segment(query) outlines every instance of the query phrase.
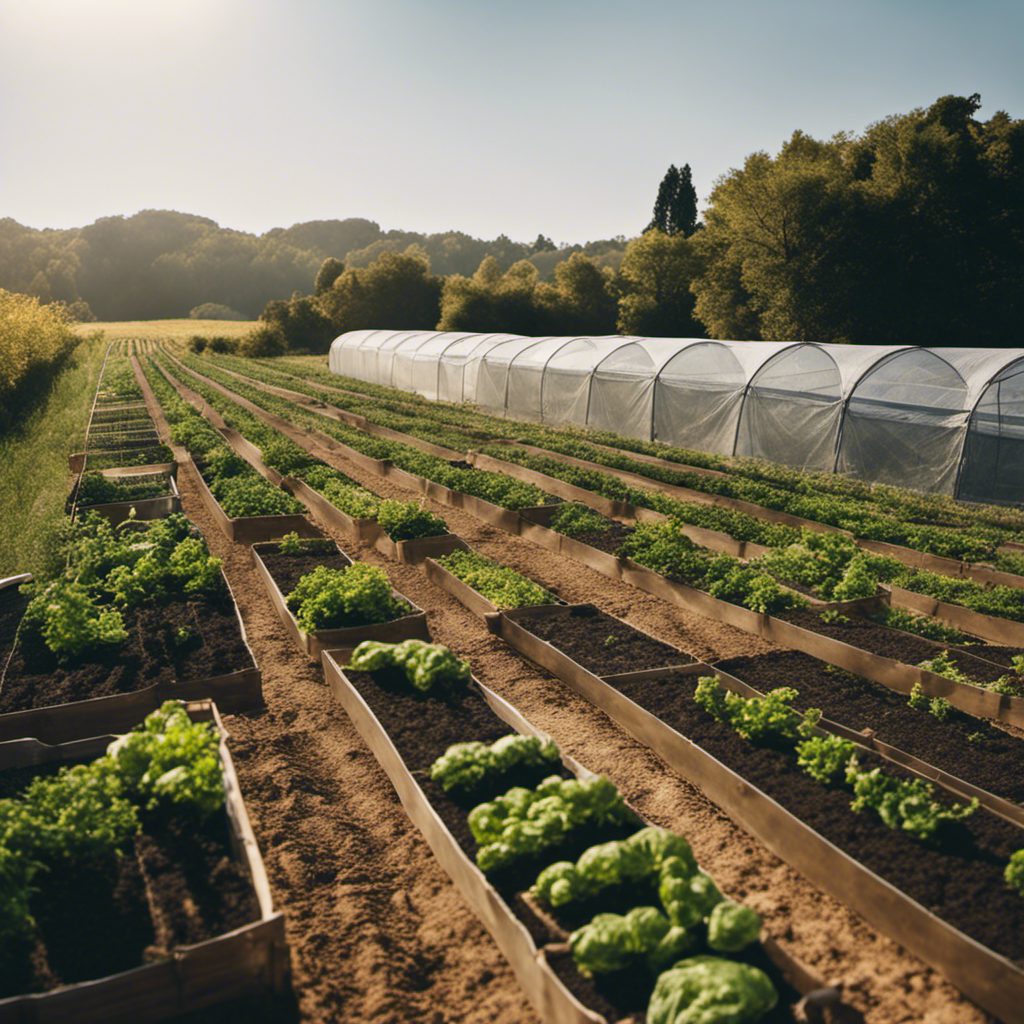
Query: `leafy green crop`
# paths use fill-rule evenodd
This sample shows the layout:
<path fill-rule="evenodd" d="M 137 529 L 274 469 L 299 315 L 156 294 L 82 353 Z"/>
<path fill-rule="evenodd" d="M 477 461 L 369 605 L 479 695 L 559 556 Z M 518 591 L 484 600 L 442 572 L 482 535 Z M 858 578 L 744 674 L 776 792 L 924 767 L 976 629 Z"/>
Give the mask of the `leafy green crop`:
<path fill-rule="evenodd" d="M 438 559 L 439 564 L 479 593 L 499 609 L 507 609 L 555 603 L 555 597 L 542 587 L 513 570 L 474 552 L 460 550 Z"/>
<path fill-rule="evenodd" d="M 757 968 L 737 961 L 702 955 L 683 960 L 659 976 L 647 1010 L 647 1024 L 754 1024 L 777 1005 L 778 995 L 767 975 Z"/>
<path fill-rule="evenodd" d="M 446 792 L 455 790 L 469 794 L 518 767 L 534 767 L 557 764 L 559 757 L 558 747 L 551 741 L 542 741 L 536 736 L 512 734 L 501 738 L 489 746 L 479 742 L 460 743 L 449 747 L 444 754 L 431 765 L 430 778 L 440 783 Z"/>
<path fill-rule="evenodd" d="M 383 531 L 395 542 L 448 534 L 448 528 L 443 518 L 433 515 L 419 502 L 405 502 L 394 500 L 386 500 L 380 502 L 377 512 L 377 521 Z"/>
<path fill-rule="evenodd" d="M 22 625 L 30 634 L 37 634 L 61 663 L 73 662 L 90 653 L 97 653 L 105 647 L 119 645 L 128 638 L 122 617 L 116 609 L 101 606 L 85 586 L 74 581 L 58 580 L 46 586 L 32 599 L 25 612 Z"/>
<path fill-rule="evenodd" d="M 559 845 L 573 829 L 583 825 L 615 825 L 640 824 L 635 814 L 627 808 L 615 786 L 604 776 L 583 782 L 552 776 L 533 790 L 515 786 L 498 799 L 477 806 L 469 815 L 469 826 L 478 844 L 477 865 L 488 873 L 506 868 L 520 859 Z"/>
<path fill-rule="evenodd" d="M 353 651 L 349 663 L 350 669 L 371 672 L 392 668 L 402 669 L 412 687 L 425 692 L 452 686 L 461 686 L 467 684 L 471 677 L 469 662 L 457 658 L 446 646 L 413 639 L 396 644 L 372 641 L 362 641 Z"/>
<path fill-rule="evenodd" d="M 296 620 L 300 628 L 308 632 L 324 629 L 335 629 L 386 622 L 409 613 L 410 605 L 393 597 L 389 579 L 383 569 L 358 562 L 344 568 L 334 569 L 320 566 L 302 577 L 295 588 L 286 598 L 287 605 L 296 615 Z"/>
<path fill-rule="evenodd" d="M 1015 852 L 1011 857 L 1004 872 L 1004 877 L 1007 885 L 1019 895 L 1024 898 L 1024 848 Z"/>
<path fill-rule="evenodd" d="M 179 702 L 167 702 L 134 730 L 110 744 L 107 754 L 90 764 L 62 768 L 56 776 L 34 780 L 20 798 L 0 799 L 0 940 L 26 935 L 34 926 L 30 905 L 37 877 L 45 870 L 72 876 L 81 862 L 103 863 L 123 851 L 140 827 L 139 810 L 152 811 L 164 803 L 192 809 L 203 818 L 222 808 L 225 798 L 216 734 L 210 726 L 192 722 Z"/>
<path fill-rule="evenodd" d="M 608 529 L 614 523 L 587 506 L 577 502 L 564 502 L 553 515 L 550 524 L 550 529 L 569 537 L 577 537 L 585 534 L 600 533 Z"/>

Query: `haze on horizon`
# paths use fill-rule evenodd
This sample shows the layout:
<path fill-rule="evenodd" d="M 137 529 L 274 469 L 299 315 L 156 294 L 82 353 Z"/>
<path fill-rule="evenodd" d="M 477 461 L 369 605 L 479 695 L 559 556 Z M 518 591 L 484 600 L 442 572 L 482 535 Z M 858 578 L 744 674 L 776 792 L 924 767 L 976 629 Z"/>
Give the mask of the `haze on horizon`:
<path fill-rule="evenodd" d="M 1024 36 L 1024 5 L 1012 0 L 981 0 L 969 6 L 952 0 L 727 2 L 582 0 L 456 3 L 451 0 L 260 0 L 0 0 L 0 86 L 5 116 L 0 141 L 0 214 L 34 228 L 67 228 L 146 208 L 173 209 L 212 218 L 225 227 L 257 233 L 307 220 L 365 217 L 389 228 L 530 240 L 541 232 L 562 243 L 638 234 L 649 219 L 657 187 L 668 165 L 689 163 L 702 207 L 716 179 L 760 148 L 774 154 L 796 128 L 823 139 L 932 102 L 941 95 L 981 93 L 983 120 L 1001 109 L 1024 117 L 1024 84 L 1018 45 Z"/>

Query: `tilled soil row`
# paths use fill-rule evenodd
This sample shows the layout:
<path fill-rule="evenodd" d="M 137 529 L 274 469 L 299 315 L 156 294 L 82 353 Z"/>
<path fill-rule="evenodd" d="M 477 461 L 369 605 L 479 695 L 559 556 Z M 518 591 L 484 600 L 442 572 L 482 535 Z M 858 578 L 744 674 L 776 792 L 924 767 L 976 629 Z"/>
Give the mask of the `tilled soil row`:
<path fill-rule="evenodd" d="M 203 530 L 213 552 L 223 558 L 264 680 L 267 713 L 226 718 L 241 784 L 278 906 L 286 915 L 299 1020 L 303 1024 L 441 1022 L 531 1024 L 537 1020 L 503 958 L 408 821 L 387 778 L 324 686 L 322 672 L 294 647 L 274 613 L 245 546 L 228 542 L 209 518 L 187 473 L 179 482 L 185 511 Z M 389 562 L 377 552 L 334 535 L 348 555 L 385 568 L 396 588 L 427 611 L 431 635 L 471 661 L 476 675 L 588 767 L 607 774 L 646 818 L 688 836 L 698 857 L 729 894 L 756 907 L 775 936 L 828 980 L 843 983 L 847 999 L 873 1024 L 911 1022 L 980 1024 L 991 1020 L 923 964 L 801 878 L 735 825 L 690 785 L 561 683 L 516 656 L 455 600 L 430 583 L 419 568 Z M 587 601 L 704 660 L 766 653 L 773 645 L 670 605 L 562 557 L 488 526 L 466 513 L 426 500 L 473 548 L 532 577 L 570 603 Z M 332 455 L 328 462 L 385 497 L 409 498 L 409 493 Z"/>

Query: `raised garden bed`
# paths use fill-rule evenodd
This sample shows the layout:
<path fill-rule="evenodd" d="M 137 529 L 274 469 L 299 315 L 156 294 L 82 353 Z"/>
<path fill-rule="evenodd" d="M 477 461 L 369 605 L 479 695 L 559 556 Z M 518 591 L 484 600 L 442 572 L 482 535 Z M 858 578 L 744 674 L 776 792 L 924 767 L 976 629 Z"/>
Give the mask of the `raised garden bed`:
<path fill-rule="evenodd" d="M 222 532 L 233 542 L 248 544 L 282 538 L 287 533 L 296 532 L 302 537 L 317 537 L 321 534 L 303 513 L 292 513 L 269 515 L 230 517 L 216 500 L 196 463 L 190 456 L 185 464 L 185 469 L 193 474 L 201 499 Z"/>
<path fill-rule="evenodd" d="M 168 699 L 213 699 L 226 711 L 235 712 L 263 707 L 261 675 L 247 641 L 245 629 L 226 578 L 222 575 L 225 596 L 217 600 L 199 597 L 129 610 L 123 615 L 128 639 L 116 648 L 72 665 L 62 667 L 48 650 L 19 641 L 12 652 L 0 685 L 0 741 L 32 736 L 46 743 L 59 743 L 78 738 L 109 733 L 127 720 L 136 721 Z"/>
<path fill-rule="evenodd" d="M 352 560 L 331 540 L 303 541 L 303 550 L 297 554 L 282 553 L 278 543 L 261 543 L 251 547 L 253 560 L 267 590 L 278 616 L 296 643 L 312 660 L 319 661 L 322 651 L 355 646 L 363 640 L 395 642 L 406 639 L 429 639 L 425 612 L 392 588 L 392 597 L 408 606 L 408 613 L 386 622 L 318 630 L 308 633 L 299 626 L 286 600 L 303 576 L 321 566 L 331 569 L 343 569 L 353 564 Z"/>
<path fill-rule="evenodd" d="M 927 710 L 909 707 L 906 697 L 878 684 L 831 667 L 796 650 L 722 660 L 714 664 L 715 670 L 745 683 L 762 693 L 788 685 L 798 690 L 797 708 L 820 707 L 826 718 L 860 734 L 860 742 L 873 745 L 881 741 L 956 777 L 1024 807 L 1024 740 L 982 719 L 951 711 L 942 721 Z"/>
<path fill-rule="evenodd" d="M 149 493 L 153 488 L 145 486 L 158 478 L 164 478 L 164 493 L 133 499 L 129 496 L 121 500 L 90 504 L 78 503 L 81 492 L 81 485 L 73 494 L 69 504 L 75 503 L 79 512 L 94 511 L 108 519 L 113 525 L 117 525 L 131 517 L 134 509 L 134 518 L 144 522 L 182 511 L 181 501 L 173 473 L 127 474 L 121 472 L 114 476 L 111 471 L 102 471 L 102 475 L 125 485 L 128 490 L 137 484 L 144 489 L 142 493 Z"/>
<path fill-rule="evenodd" d="M 560 936 L 544 925 L 518 895 L 539 871 L 538 863 L 497 876 L 494 885 L 474 864 L 476 844 L 466 824 L 467 800 L 460 803 L 429 778 L 429 767 L 452 743 L 473 739 L 489 743 L 512 731 L 544 737 L 504 701 L 474 680 L 469 689 L 442 698 L 413 692 L 406 682 L 392 684 L 385 673 L 346 672 L 348 651 L 323 655 L 328 684 L 387 773 L 412 821 L 422 832 L 435 855 L 491 933 L 527 995 L 545 1020 L 557 1024 L 606 1024 L 625 1019 L 641 1022 L 643 1008 L 624 1007 L 580 975 L 560 944 L 550 944 Z M 785 975 L 802 979 L 808 988 L 818 988 L 822 983 L 772 946 L 780 961 L 769 966 L 781 986 Z M 625 835 L 600 834 L 591 829 L 574 847 L 550 851 L 542 862 L 576 856 L 593 843 Z M 649 980 L 633 976 L 632 992 L 618 995 L 637 1004 Z M 591 774 L 571 759 L 562 756 L 565 772 L 586 779 Z M 784 1013 L 778 1020 L 793 1020 Z"/>
<path fill-rule="evenodd" d="M 703 712 L 691 699 L 697 678 L 712 671 L 707 666 L 599 678 L 550 645 L 536 642 L 516 621 L 517 613 L 500 616 L 500 635 L 597 705 L 629 734 L 655 751 L 681 776 L 696 785 L 738 823 L 787 862 L 942 973 L 974 1001 L 1009 1024 L 1024 1022 L 1024 975 L 1018 962 L 1024 959 L 1024 901 L 1007 909 L 1011 895 L 1005 890 L 1001 872 L 1010 853 L 1024 845 L 1024 830 L 982 810 L 968 821 L 967 838 L 951 851 L 934 854 L 904 833 L 894 833 L 872 816 L 849 812 L 850 792 L 828 789 L 795 768 L 794 757 L 754 746 Z M 895 881 L 881 876 L 879 869 L 892 860 Z M 933 914 L 934 909 L 947 907 L 952 923 Z M 828 808 L 824 818 L 815 817 L 820 806 Z M 790 777 L 796 797 L 787 796 Z M 868 836 L 866 848 L 856 845 Z M 849 837 L 851 850 L 841 848 Z M 883 847 L 896 853 L 875 852 Z"/>
<path fill-rule="evenodd" d="M 273 909 L 269 886 L 215 705 L 202 702 L 187 706 L 192 721 L 212 721 L 217 727 L 226 806 L 203 825 L 179 813 L 147 815 L 147 827 L 115 869 L 84 870 L 72 876 L 50 873 L 40 876 L 33 912 L 40 927 L 41 944 L 6 942 L 0 979 L 0 1023 L 9 1024 L 142 1024 L 197 1010 L 245 995 L 280 993 L 288 987 L 289 967 L 283 917 Z M 110 735 L 51 748 L 31 741 L 0 744 L 0 794 L 14 796 L 34 777 L 53 773 L 61 764 L 92 760 L 105 752 Z"/>

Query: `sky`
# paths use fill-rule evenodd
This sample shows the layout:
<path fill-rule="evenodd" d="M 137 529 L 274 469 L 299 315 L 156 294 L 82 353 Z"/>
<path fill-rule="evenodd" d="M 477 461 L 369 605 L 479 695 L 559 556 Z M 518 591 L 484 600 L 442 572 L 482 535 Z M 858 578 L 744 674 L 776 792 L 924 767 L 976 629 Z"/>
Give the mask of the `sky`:
<path fill-rule="evenodd" d="M 1017 0 L 629 0 L 9 0 L 0 0 L 0 215 L 35 228 L 69 228 L 145 209 L 172 209 L 210 217 L 224 227 L 255 233 L 307 220 L 364 217 L 388 228 L 434 233 L 456 229 L 477 237 L 532 241 L 540 232 L 562 244 L 639 234 L 649 220 L 659 183 L 670 164 L 689 164 L 702 209 L 716 179 L 760 149 L 774 154 L 797 128 L 819 139 L 844 131 L 856 134 L 883 117 L 927 106 L 941 95 L 981 93 L 983 120 L 1000 110 L 1024 118 L 1024 4 Z"/>

